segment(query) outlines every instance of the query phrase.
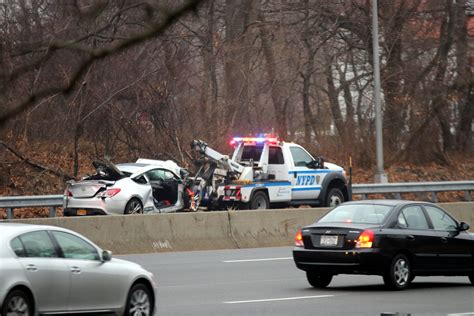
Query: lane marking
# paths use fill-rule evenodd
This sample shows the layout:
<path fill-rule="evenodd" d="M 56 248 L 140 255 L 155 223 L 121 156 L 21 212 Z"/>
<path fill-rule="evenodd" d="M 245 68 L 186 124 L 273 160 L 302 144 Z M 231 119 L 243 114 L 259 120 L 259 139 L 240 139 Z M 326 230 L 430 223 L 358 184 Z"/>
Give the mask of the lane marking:
<path fill-rule="evenodd" d="M 222 302 L 225 304 L 235 304 L 254 303 L 265 302 L 284 301 L 297 300 L 308 299 L 323 298 L 332 297 L 335 295 L 321 295 L 317 296 L 310 296 L 294 297 L 282 298 L 266 299 L 254 300 L 236 301 Z"/>
<path fill-rule="evenodd" d="M 268 261 L 285 260 L 289 260 L 294 258 L 292 257 L 282 257 L 278 258 L 271 258 L 255 259 L 251 259 L 233 260 L 225 260 L 221 262 L 227 263 L 231 263 L 248 262 L 253 262 Z"/>
<path fill-rule="evenodd" d="M 474 315 L 474 312 L 469 312 L 465 313 L 451 313 L 446 315 L 449 316 L 461 316 L 461 315 L 465 316 L 470 315 Z"/>

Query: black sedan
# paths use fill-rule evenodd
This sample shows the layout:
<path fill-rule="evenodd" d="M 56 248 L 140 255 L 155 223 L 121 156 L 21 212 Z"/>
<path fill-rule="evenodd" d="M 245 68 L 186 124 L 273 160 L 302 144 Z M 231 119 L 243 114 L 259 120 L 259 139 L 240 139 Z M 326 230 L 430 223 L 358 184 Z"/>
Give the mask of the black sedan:
<path fill-rule="evenodd" d="M 331 210 L 314 224 L 301 228 L 296 235 L 293 255 L 297 268 L 306 271 L 307 280 L 313 287 L 322 288 L 328 286 L 335 274 L 362 274 L 383 276 L 384 282 L 391 289 L 400 290 L 406 288 L 416 276 L 442 275 L 447 276 L 467 276 L 474 285 L 474 234 L 467 232 L 469 225 L 463 222 L 459 222 L 437 205 L 423 202 L 392 200 L 374 200 L 344 203 Z"/>

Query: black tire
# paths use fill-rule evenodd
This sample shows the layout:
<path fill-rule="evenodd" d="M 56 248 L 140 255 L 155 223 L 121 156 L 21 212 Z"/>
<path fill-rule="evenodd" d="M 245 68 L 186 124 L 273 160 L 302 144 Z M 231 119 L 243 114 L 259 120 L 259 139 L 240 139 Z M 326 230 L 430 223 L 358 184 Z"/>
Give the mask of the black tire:
<path fill-rule="evenodd" d="M 250 203 L 250 209 L 269 209 L 270 207 L 269 199 L 267 194 L 263 191 L 256 191 L 252 196 Z"/>
<path fill-rule="evenodd" d="M 136 311 L 142 312 L 136 315 L 150 316 L 153 315 L 154 307 L 154 301 L 152 296 L 149 290 L 145 285 L 141 284 L 135 284 L 130 290 L 127 298 L 125 311 L 124 316 L 134 316 Z"/>
<path fill-rule="evenodd" d="M 140 200 L 136 198 L 132 198 L 127 204 L 124 211 L 124 214 L 143 214 L 143 206 Z"/>
<path fill-rule="evenodd" d="M 332 280 L 332 275 L 330 274 L 320 273 L 312 271 L 307 271 L 306 274 L 307 279 L 310 285 L 316 288 L 324 288 L 328 286 Z"/>
<path fill-rule="evenodd" d="M 3 303 L 1 314 L 4 315 L 9 315 L 7 314 L 12 313 L 15 315 L 33 316 L 33 305 L 29 296 L 24 292 L 20 290 L 14 290 L 8 294 Z"/>
<path fill-rule="evenodd" d="M 412 273 L 411 264 L 408 258 L 403 254 L 397 254 L 392 260 L 386 272 L 383 277 L 384 282 L 387 288 L 394 290 L 402 290 L 408 287 L 411 282 L 412 278 Z"/>
<path fill-rule="evenodd" d="M 328 207 L 334 207 L 346 201 L 342 192 L 339 188 L 335 187 L 337 188 L 331 188 L 328 193 L 325 199 L 325 206 Z"/>

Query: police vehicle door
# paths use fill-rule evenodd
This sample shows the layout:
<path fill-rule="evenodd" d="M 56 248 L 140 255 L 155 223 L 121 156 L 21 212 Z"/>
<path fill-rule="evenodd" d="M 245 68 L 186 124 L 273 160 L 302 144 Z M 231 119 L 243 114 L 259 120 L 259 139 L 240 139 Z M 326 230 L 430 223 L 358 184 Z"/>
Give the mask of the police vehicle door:
<path fill-rule="evenodd" d="M 295 146 L 291 146 L 290 150 L 293 161 L 293 168 L 289 172 L 290 180 L 292 184 L 292 200 L 312 199 L 316 199 L 319 195 L 321 189 L 320 184 L 322 180 L 320 175 L 316 169 L 311 169 L 306 166 L 313 160 L 313 157 L 302 148 Z"/>

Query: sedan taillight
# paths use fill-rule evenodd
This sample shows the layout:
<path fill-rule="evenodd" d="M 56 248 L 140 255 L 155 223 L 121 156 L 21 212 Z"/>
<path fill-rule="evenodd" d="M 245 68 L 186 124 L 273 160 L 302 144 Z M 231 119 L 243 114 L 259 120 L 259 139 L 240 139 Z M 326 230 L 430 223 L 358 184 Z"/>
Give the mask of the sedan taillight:
<path fill-rule="evenodd" d="M 118 194 L 121 190 L 120 188 L 113 188 L 111 189 L 107 189 L 107 190 L 100 193 L 99 194 L 98 196 L 102 198 L 110 198 Z"/>
<path fill-rule="evenodd" d="M 359 237 L 356 242 L 356 248 L 371 248 L 374 240 L 374 232 L 371 230 L 364 230 Z"/>
<path fill-rule="evenodd" d="M 298 230 L 295 237 L 295 247 L 302 247 L 304 248 L 303 238 L 301 229 L 298 229 Z"/>

